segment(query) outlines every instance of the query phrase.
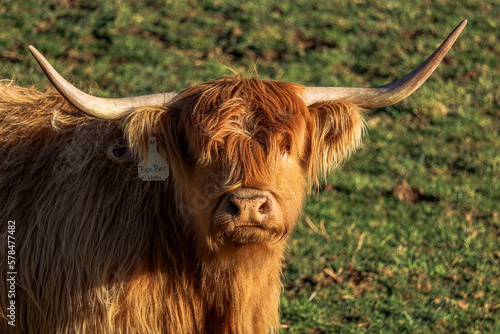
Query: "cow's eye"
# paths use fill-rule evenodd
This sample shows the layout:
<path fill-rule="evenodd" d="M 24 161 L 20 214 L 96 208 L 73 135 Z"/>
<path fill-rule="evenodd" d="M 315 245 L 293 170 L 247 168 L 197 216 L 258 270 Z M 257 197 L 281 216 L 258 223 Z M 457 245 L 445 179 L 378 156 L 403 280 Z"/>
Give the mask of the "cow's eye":
<path fill-rule="evenodd" d="M 282 152 L 286 154 L 292 153 L 291 152 L 291 143 L 289 139 L 287 139 L 282 143 L 281 148 L 282 146 Z"/>
<path fill-rule="evenodd" d="M 291 151 L 291 140 L 288 134 L 284 134 L 284 136 L 282 137 L 280 146 L 283 153 L 289 154 Z"/>

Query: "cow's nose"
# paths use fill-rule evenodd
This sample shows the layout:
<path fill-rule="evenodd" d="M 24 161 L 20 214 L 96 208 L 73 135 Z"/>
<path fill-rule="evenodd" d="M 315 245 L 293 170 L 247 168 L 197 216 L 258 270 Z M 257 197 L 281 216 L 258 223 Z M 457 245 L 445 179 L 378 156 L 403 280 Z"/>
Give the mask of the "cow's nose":
<path fill-rule="evenodd" d="M 264 224 L 267 217 L 273 213 L 273 205 L 271 197 L 258 192 L 246 192 L 248 193 L 234 194 L 228 194 L 226 199 L 225 208 L 226 213 L 237 219 L 236 226 L 240 225 L 242 226 L 257 225 L 259 226 Z"/>

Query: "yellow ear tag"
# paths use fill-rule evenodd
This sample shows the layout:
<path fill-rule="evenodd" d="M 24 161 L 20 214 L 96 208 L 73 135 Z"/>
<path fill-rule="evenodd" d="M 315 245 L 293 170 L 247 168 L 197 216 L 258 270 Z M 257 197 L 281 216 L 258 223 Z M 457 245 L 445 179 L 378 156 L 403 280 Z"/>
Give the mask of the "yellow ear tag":
<path fill-rule="evenodd" d="M 138 174 L 140 178 L 144 181 L 164 181 L 168 177 L 170 173 L 169 166 L 166 160 L 158 153 L 156 140 L 153 136 L 148 139 L 148 152 L 146 156 L 138 165 Z"/>

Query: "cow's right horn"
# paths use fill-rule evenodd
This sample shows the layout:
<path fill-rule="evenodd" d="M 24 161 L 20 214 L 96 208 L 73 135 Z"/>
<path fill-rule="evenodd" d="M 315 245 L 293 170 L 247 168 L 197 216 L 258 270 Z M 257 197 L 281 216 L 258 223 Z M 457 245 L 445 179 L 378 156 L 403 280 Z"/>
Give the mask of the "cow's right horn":
<path fill-rule="evenodd" d="M 104 119 L 119 119 L 125 115 L 134 108 L 144 106 L 161 105 L 165 105 L 174 100 L 178 93 L 172 92 L 148 95 L 124 98 L 103 98 L 97 97 L 87 94 L 73 86 L 67 81 L 55 70 L 41 53 L 32 46 L 28 46 L 31 52 L 51 82 L 64 98 L 79 110 L 93 117 Z"/>
<path fill-rule="evenodd" d="M 318 102 L 327 101 L 341 101 L 357 105 L 366 109 L 371 109 L 380 108 L 391 105 L 400 101 L 407 97 L 421 86 L 433 72 L 447 53 L 466 25 L 467 20 L 463 20 L 455 29 L 434 53 L 414 71 L 402 78 L 386 85 L 369 88 L 339 87 L 308 87 L 305 96 L 305 103 L 308 105 Z"/>

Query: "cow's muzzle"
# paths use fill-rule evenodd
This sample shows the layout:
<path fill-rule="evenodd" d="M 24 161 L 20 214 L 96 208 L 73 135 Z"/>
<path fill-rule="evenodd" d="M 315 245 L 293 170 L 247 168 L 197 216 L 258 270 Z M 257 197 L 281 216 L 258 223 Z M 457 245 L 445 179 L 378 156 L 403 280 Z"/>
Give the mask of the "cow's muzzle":
<path fill-rule="evenodd" d="M 247 189 L 234 193 L 226 194 L 221 204 L 223 212 L 230 216 L 235 223 L 235 226 L 243 225 L 246 226 L 256 226 L 263 227 L 268 217 L 272 216 L 274 207 L 273 201 L 270 195 L 254 189 Z"/>
<path fill-rule="evenodd" d="M 283 222 L 280 208 L 276 199 L 272 193 L 267 191 L 251 188 L 238 188 L 238 189 L 224 195 L 215 212 L 212 224 L 212 232 L 215 237 L 224 243 L 228 241 L 241 245 L 245 244 L 271 242 L 282 237 L 286 229 Z"/>

